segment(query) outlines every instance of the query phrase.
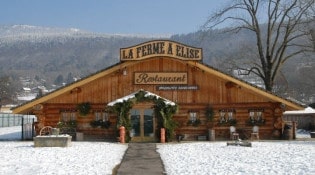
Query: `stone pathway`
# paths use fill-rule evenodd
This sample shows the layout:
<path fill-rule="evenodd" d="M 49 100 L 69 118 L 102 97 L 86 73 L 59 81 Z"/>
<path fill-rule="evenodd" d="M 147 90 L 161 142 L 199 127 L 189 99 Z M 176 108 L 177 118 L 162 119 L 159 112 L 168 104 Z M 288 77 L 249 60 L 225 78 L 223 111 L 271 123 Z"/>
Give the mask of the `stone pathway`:
<path fill-rule="evenodd" d="M 161 159 L 159 153 L 156 152 L 156 143 L 128 143 L 128 148 L 119 167 L 117 171 L 117 175 L 161 175 L 166 174 L 164 170 L 164 167 Z"/>

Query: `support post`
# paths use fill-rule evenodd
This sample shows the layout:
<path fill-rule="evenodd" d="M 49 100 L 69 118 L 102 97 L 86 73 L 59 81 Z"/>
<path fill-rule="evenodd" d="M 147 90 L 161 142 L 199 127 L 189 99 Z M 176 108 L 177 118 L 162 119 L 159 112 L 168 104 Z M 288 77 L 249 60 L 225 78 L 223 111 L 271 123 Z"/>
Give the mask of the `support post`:
<path fill-rule="evenodd" d="M 161 128 L 161 137 L 160 140 L 161 138 L 161 143 L 165 143 L 165 128 Z"/>
<path fill-rule="evenodd" d="M 126 127 L 122 126 L 118 129 L 120 129 L 120 143 L 125 143 L 125 128 Z"/>

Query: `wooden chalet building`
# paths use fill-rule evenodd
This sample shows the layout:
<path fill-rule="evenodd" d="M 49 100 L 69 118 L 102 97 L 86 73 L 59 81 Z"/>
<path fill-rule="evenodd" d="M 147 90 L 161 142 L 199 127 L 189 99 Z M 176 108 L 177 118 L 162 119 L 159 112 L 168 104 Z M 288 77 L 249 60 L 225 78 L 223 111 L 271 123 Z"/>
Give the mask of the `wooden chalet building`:
<path fill-rule="evenodd" d="M 176 104 L 178 108 L 177 112 L 173 115 L 173 119 L 177 124 L 176 133 L 184 136 L 186 140 L 197 140 L 198 136 L 207 136 L 211 128 L 216 140 L 230 140 L 230 125 L 234 125 L 241 139 L 249 139 L 254 125 L 260 125 L 259 130 L 260 139 L 280 139 L 283 129 L 283 112 L 287 110 L 302 110 L 302 106 L 273 94 L 215 69 L 202 63 L 202 49 L 189 46 L 174 41 L 162 40 L 154 40 L 120 50 L 120 63 L 107 68 L 78 81 L 56 90 L 50 93 L 21 105 L 13 109 L 13 113 L 26 114 L 34 114 L 39 118 L 36 127 L 37 134 L 43 126 L 62 127 L 73 127 L 75 132 L 83 133 L 86 140 L 107 139 L 116 139 L 118 135 L 117 121 L 119 117 L 117 112 L 110 112 L 107 108 L 125 100 L 134 99 L 137 93 L 142 92 L 156 98 L 162 98 L 164 102 L 172 105 Z M 128 116 L 131 122 L 130 134 L 133 141 L 159 141 L 159 128 L 154 108 L 154 101 L 147 100 L 141 101 L 133 100 Z"/>

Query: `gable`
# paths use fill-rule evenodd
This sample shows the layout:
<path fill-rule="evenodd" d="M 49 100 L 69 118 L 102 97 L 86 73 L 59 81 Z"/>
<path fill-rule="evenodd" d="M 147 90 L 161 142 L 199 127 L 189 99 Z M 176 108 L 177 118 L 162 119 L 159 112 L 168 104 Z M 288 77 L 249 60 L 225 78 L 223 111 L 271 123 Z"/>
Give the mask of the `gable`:
<path fill-rule="evenodd" d="M 209 66 L 194 60 L 187 60 L 169 55 L 152 55 L 137 61 L 125 61 L 100 71 L 74 83 L 61 88 L 42 97 L 26 103 L 13 109 L 13 113 L 26 113 L 34 108 L 37 104 L 54 103 L 58 103 L 62 104 L 67 103 L 77 104 L 83 102 L 90 102 L 98 104 L 106 104 L 110 102 L 142 89 L 146 90 L 177 103 L 181 103 L 185 104 L 192 103 L 215 104 L 244 103 L 273 102 L 278 102 L 284 104 L 291 110 L 304 109 L 301 105 L 295 103 L 277 96 L 260 88 L 251 85 L 241 80 L 221 72 Z M 146 81 L 150 83 L 136 83 L 137 76 L 144 73 L 148 74 L 157 80 Z M 162 79 L 176 78 L 176 76 L 186 80 L 168 84 L 166 82 L 157 83 Z"/>

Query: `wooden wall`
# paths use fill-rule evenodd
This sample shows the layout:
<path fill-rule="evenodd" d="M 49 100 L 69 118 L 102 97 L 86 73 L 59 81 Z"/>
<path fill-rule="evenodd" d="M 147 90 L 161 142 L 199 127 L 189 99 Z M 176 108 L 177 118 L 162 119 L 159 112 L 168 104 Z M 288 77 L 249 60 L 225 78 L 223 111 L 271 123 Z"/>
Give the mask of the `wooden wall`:
<path fill-rule="evenodd" d="M 177 132 L 190 135 L 191 140 L 197 135 L 206 135 L 210 126 L 213 125 L 216 131 L 216 138 L 228 139 L 229 131 L 227 126 L 218 126 L 216 122 L 218 121 L 218 111 L 222 109 L 234 109 L 236 112 L 236 118 L 238 121 L 237 128 L 243 129 L 249 131 L 252 126 L 247 126 L 245 121 L 248 120 L 248 110 L 252 108 L 260 108 L 264 109 L 264 117 L 267 121 L 265 125 L 261 127 L 261 134 L 262 138 L 271 138 L 274 131 L 273 125 L 276 119 L 282 115 L 282 111 L 279 103 L 272 101 L 245 88 L 195 67 L 188 64 L 184 61 L 161 57 L 135 62 L 126 67 L 117 67 L 109 74 L 66 92 L 60 96 L 50 99 L 44 104 L 44 108 L 40 111 L 34 112 L 39 116 L 41 121 L 46 125 L 55 126 L 60 118 L 60 110 L 65 108 L 74 109 L 77 104 L 84 102 L 90 102 L 93 108 L 98 109 L 105 108 L 106 104 L 117 99 L 142 89 L 149 91 L 169 100 L 176 102 L 179 106 L 180 110 L 174 117 L 179 123 L 180 127 Z M 156 89 L 156 85 L 134 85 L 134 72 L 188 72 L 188 85 L 195 85 L 200 88 L 197 90 L 185 90 L 169 91 L 171 90 L 160 91 Z M 83 132 L 88 135 L 94 135 L 98 136 L 107 135 L 110 137 L 115 133 L 115 127 L 105 130 L 100 130 L 91 128 L 88 123 L 93 120 L 93 113 L 86 117 L 78 117 L 78 130 Z M 198 111 L 198 116 L 202 122 L 198 127 L 187 126 L 188 114 L 190 110 Z M 214 123 L 207 123 L 204 113 L 207 106 L 210 105 L 214 108 L 215 114 Z M 115 123 L 115 116 L 111 116 L 112 123 Z M 126 69 L 128 75 L 123 75 L 123 69 Z M 93 75 L 89 78 L 93 79 Z"/>
<path fill-rule="evenodd" d="M 122 73 L 123 67 L 118 71 L 79 87 L 80 89 L 80 93 L 75 91 L 66 93 L 61 96 L 49 100 L 48 103 L 77 103 L 89 101 L 95 103 L 106 103 L 134 92 L 143 89 L 157 94 L 172 101 L 179 103 L 207 103 L 211 104 L 232 103 L 261 102 L 269 101 L 267 99 L 252 92 L 244 88 L 205 72 L 199 69 L 186 64 L 185 61 L 159 58 L 160 59 L 151 59 L 126 67 L 127 73 L 126 77 Z M 199 90 L 158 91 L 155 85 L 133 85 L 134 76 L 133 78 L 134 72 L 188 72 L 188 85 L 195 85 L 199 86 Z"/>
<path fill-rule="evenodd" d="M 236 127 L 242 139 L 249 139 L 252 130 L 252 126 L 247 123 L 249 119 L 249 109 L 263 109 L 263 117 L 266 121 L 264 125 L 260 126 L 260 137 L 263 139 L 275 139 L 278 137 L 275 133 L 274 123 L 276 122 L 277 118 L 281 118 L 282 114 L 279 104 L 275 103 L 267 103 L 256 103 L 222 104 L 215 104 L 211 105 L 214 110 L 214 118 L 212 122 L 208 122 L 205 115 L 207 104 L 196 104 L 193 106 L 189 104 L 185 104 L 179 105 L 180 107 L 179 113 L 174 116 L 180 127 L 177 131 L 177 133 L 182 134 L 187 134 L 189 140 L 194 140 L 199 135 L 208 135 L 208 129 L 214 129 L 215 133 L 216 139 L 220 140 L 221 139 L 225 140 L 229 138 L 229 125 L 223 125 L 219 124 L 219 110 L 230 109 L 235 109 L 235 116 L 234 116 L 237 121 Z M 196 111 L 202 123 L 197 127 L 187 124 L 189 118 L 189 111 Z"/>

